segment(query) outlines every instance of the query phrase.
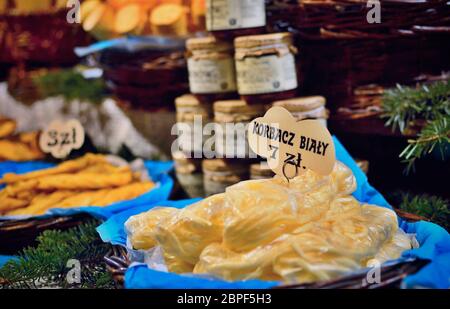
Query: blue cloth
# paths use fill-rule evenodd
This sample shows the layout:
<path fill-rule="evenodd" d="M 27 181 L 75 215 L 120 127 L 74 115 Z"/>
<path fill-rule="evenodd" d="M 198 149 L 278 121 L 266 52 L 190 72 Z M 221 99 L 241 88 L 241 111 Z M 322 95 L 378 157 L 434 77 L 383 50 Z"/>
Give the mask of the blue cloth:
<path fill-rule="evenodd" d="M 445 229 L 435 224 L 428 222 L 421 221 L 416 223 L 411 223 L 403 222 L 400 227 L 406 232 L 416 234 L 417 239 L 420 244 L 420 248 L 407 251 L 403 253 L 403 257 L 408 258 L 417 258 L 430 260 L 430 263 L 417 273 L 407 277 L 403 282 L 403 285 L 408 288 L 421 287 L 445 289 L 450 288 L 450 235 Z"/>
<path fill-rule="evenodd" d="M 406 233 L 414 233 L 420 245 L 419 249 L 409 250 L 403 253 L 403 258 L 415 258 L 426 259 L 431 261 L 428 265 L 415 274 L 406 278 L 403 282 L 403 286 L 408 288 L 419 287 L 444 288 L 450 287 L 450 235 L 442 228 L 434 224 L 426 222 L 408 223 L 399 219 L 400 226 Z M 188 289 L 199 288 L 245 288 L 249 289 L 268 288 L 278 285 L 280 283 L 257 280 L 238 282 L 227 282 L 222 280 L 206 278 L 192 275 L 183 275 L 162 272 L 150 269 L 146 265 L 134 264 L 127 271 L 125 277 L 125 288 L 184 288 Z M 160 206 L 165 206 L 181 208 L 193 203 L 197 200 L 174 201 L 162 202 L 133 209 L 112 217 L 98 228 L 98 232 L 104 241 L 119 245 L 126 246 L 126 235 L 124 229 L 124 223 L 132 215 Z M 383 207 L 392 208 L 382 195 L 369 184 L 366 176 L 359 168 L 356 163 L 338 140 L 334 138 L 336 158 L 348 166 L 354 173 L 358 186 L 353 196 L 363 203 L 378 205 Z"/>
<path fill-rule="evenodd" d="M 280 283 L 257 280 L 234 282 L 229 282 L 222 280 L 206 278 L 192 275 L 182 275 L 157 271 L 150 269 L 145 265 L 139 264 L 135 264 L 126 271 L 125 282 L 126 288 L 134 289 L 151 288 L 189 289 L 200 288 L 217 289 L 221 288 L 226 289 L 240 288 L 257 289 L 269 288 L 277 285 Z M 97 230 L 103 241 L 118 245 L 126 246 L 126 234 L 124 229 L 124 225 L 128 218 L 132 216 L 149 210 L 156 207 L 172 207 L 180 209 L 192 204 L 202 199 L 188 199 L 190 200 L 170 201 L 159 202 L 151 205 L 141 206 L 123 212 L 112 217 L 97 228 Z"/>
<path fill-rule="evenodd" d="M 145 165 L 151 178 L 157 185 L 157 186 L 148 192 L 134 199 L 112 204 L 106 207 L 82 207 L 82 206 L 75 208 L 59 209 L 57 208 L 51 209 L 45 214 L 41 216 L 36 216 L 33 218 L 45 218 L 57 215 L 65 216 L 81 213 L 87 213 L 98 219 L 104 220 L 116 214 L 128 209 L 142 205 L 146 205 L 161 201 L 167 200 L 173 187 L 173 180 L 168 174 L 173 168 L 173 162 L 146 161 Z M 6 173 L 14 173 L 21 174 L 54 166 L 54 164 L 42 162 L 14 162 L 8 161 L 0 163 L 0 178 Z M 31 216 L 5 216 L 0 218 L 2 220 L 28 218 Z"/>
<path fill-rule="evenodd" d="M 229 282 L 217 279 L 210 279 L 192 275 L 180 275 L 173 273 L 168 273 L 157 271 L 150 269 L 145 265 L 137 265 L 129 268 L 125 275 L 125 287 L 129 289 L 210 289 L 265 289 L 277 286 L 279 283 L 275 282 L 256 280 Z"/>
<path fill-rule="evenodd" d="M 0 268 L 2 268 L 8 261 L 13 260 L 18 258 L 14 256 L 0 255 Z"/>
<path fill-rule="evenodd" d="M 177 201 L 162 201 L 145 205 L 141 205 L 137 206 L 113 216 L 97 228 L 98 233 L 104 242 L 108 242 L 115 245 L 126 245 L 126 234 L 124 228 L 124 224 L 128 219 L 130 217 L 147 211 L 155 207 L 159 206 L 172 207 L 179 209 L 191 204 L 202 200 L 198 198 L 196 199 L 185 200 Z"/>
<path fill-rule="evenodd" d="M 42 169 L 49 168 L 54 166 L 54 164 L 45 162 L 37 161 L 18 162 L 10 161 L 5 161 L 0 163 L 0 177 L 4 177 L 2 176 L 7 173 L 11 173 L 22 174 Z M 4 187 L 4 185 L 3 184 L 0 188 Z"/>
<path fill-rule="evenodd" d="M 339 141 L 336 137 L 333 137 L 336 155 L 336 159 L 344 164 L 351 169 L 356 179 L 357 184 L 357 188 L 353 194 L 354 197 L 359 201 L 363 203 L 371 204 L 389 208 L 392 209 L 392 208 L 382 195 L 369 184 L 366 174 L 361 170 L 355 161 L 352 157 Z"/>

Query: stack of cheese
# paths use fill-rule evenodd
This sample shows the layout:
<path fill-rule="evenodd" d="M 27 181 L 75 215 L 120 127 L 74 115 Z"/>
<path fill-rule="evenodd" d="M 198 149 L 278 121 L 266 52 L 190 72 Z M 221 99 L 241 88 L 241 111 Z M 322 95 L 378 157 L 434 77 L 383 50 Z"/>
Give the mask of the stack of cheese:
<path fill-rule="evenodd" d="M 81 6 L 81 17 L 84 29 L 100 39 L 126 34 L 132 34 L 141 35 L 146 34 L 183 36 L 187 34 L 189 26 L 200 27 L 201 16 L 205 15 L 204 1 L 191 1 L 190 5 L 186 5 L 187 1 L 179 0 L 85 0 Z"/>
<path fill-rule="evenodd" d="M 44 156 L 38 145 L 38 140 L 39 132 L 32 132 L 15 134 L 16 126 L 16 122 L 13 120 L 5 118 L 0 116 L 0 161 L 10 160 L 11 161 L 26 161 L 42 159 Z"/>
<path fill-rule="evenodd" d="M 356 188 L 355 179 L 351 171 L 341 163 L 337 163 L 329 176 L 321 176 L 309 170 L 289 182 L 279 178 L 246 181 L 228 188 L 226 193 L 213 196 L 181 210 L 170 208 L 158 208 L 130 218 L 125 224 L 133 249 L 150 249 L 160 245 L 169 271 L 183 273 L 207 274 L 229 280 L 244 280 L 254 278 L 283 281 L 289 283 L 300 283 L 331 279 L 366 266 L 375 259 L 381 263 L 389 259 L 398 258 L 403 251 L 411 247 L 409 238 L 398 227 L 397 217 L 393 211 L 378 206 L 362 205 L 350 195 Z"/>
<path fill-rule="evenodd" d="M 110 162 L 110 158 L 102 155 L 88 154 L 80 158 L 62 163 L 55 167 L 22 174 L 6 173 L 0 181 L 0 184 L 6 184 L 5 188 L 0 191 L 0 215 L 37 215 L 44 214 L 49 208 L 68 208 L 84 206 L 106 206 L 116 202 L 132 199 L 146 193 L 154 187 L 154 183 L 144 178 L 142 173 L 133 171 L 129 165 L 116 166 Z"/>

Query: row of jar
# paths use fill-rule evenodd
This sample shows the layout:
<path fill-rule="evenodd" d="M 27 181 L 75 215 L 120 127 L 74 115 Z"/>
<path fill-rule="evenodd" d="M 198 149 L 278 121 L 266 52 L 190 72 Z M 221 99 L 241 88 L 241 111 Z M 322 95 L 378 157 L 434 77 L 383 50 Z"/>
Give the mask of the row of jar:
<path fill-rule="evenodd" d="M 183 152 L 174 152 L 173 157 L 175 164 L 176 175 L 178 181 L 188 196 L 192 198 L 197 197 L 203 197 L 225 192 L 226 188 L 241 181 L 252 179 L 259 179 L 272 178 L 274 174 L 265 161 L 259 162 L 250 160 L 230 159 L 198 159 L 188 158 Z"/>
<path fill-rule="evenodd" d="M 201 101 L 208 101 L 228 98 L 237 93 L 241 99 L 251 104 L 268 103 L 278 100 L 294 97 L 298 89 L 297 71 L 295 57 L 297 51 L 293 43 L 293 39 L 291 33 L 277 33 L 271 34 L 238 37 L 234 41 L 234 46 L 226 41 L 221 41 L 212 36 L 188 39 L 186 44 L 190 91 Z"/>
<path fill-rule="evenodd" d="M 297 121 L 308 119 L 316 119 L 322 122 L 326 127 L 329 113 L 325 106 L 326 102 L 324 97 L 318 96 L 303 97 L 277 101 L 270 104 L 250 104 L 242 100 L 229 100 L 217 101 L 212 104 L 202 102 L 192 95 L 184 95 L 175 100 L 177 116 L 177 148 L 187 154 L 193 154 L 198 158 L 211 157 L 228 158 L 254 158 L 258 157 L 249 148 L 247 140 L 247 126 L 253 120 L 264 115 L 271 106 L 280 106 L 287 109 Z"/>
<path fill-rule="evenodd" d="M 174 152 L 173 157 L 175 164 L 176 176 L 178 181 L 188 196 L 192 198 L 199 197 L 203 197 L 225 192 L 226 188 L 239 182 L 250 179 L 255 180 L 272 178 L 275 174 L 268 166 L 266 161 L 255 162 L 255 161 L 234 159 L 197 159 L 187 158 L 185 154 L 181 152 Z M 369 166 L 369 162 L 365 160 L 357 160 L 357 164 L 366 175 L 368 172 Z"/>

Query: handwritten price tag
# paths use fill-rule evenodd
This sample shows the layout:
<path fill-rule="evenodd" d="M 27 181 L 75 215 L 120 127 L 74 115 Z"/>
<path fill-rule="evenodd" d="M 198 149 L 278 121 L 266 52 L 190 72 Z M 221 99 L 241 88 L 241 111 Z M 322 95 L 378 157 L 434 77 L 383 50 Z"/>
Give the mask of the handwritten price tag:
<path fill-rule="evenodd" d="M 79 149 L 84 145 L 85 133 L 83 127 L 78 120 L 61 121 L 57 120 L 50 123 L 50 124 L 42 133 L 40 137 L 39 144 L 43 152 L 51 154 L 54 158 L 61 159 L 65 158 L 75 149 Z"/>
<path fill-rule="evenodd" d="M 256 153 L 261 156 L 267 158 L 269 167 L 278 175 L 291 179 L 306 169 L 310 169 L 322 175 L 328 175 L 333 169 L 335 162 L 335 151 L 333 141 L 331 135 L 328 130 L 323 124 L 316 120 L 305 120 L 297 122 L 293 116 L 285 109 L 281 107 L 273 107 L 266 112 L 265 116 L 254 120 L 250 124 L 248 130 L 248 139 L 250 148 Z"/>

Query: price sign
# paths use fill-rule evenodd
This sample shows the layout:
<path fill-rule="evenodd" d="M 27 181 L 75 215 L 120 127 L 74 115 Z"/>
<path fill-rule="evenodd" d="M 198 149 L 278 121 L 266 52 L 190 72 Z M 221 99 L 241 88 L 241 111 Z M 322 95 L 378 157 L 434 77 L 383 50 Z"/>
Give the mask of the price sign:
<path fill-rule="evenodd" d="M 85 133 L 83 127 L 78 120 L 72 119 L 74 120 L 64 121 L 57 120 L 50 123 L 50 124 L 42 133 L 39 140 L 39 145 L 43 152 L 51 154 L 54 158 L 61 159 L 65 158 L 75 149 L 80 149 L 84 143 Z"/>
<path fill-rule="evenodd" d="M 273 107 L 266 112 L 264 117 L 258 118 L 252 121 L 248 128 L 248 135 L 249 145 L 252 150 L 259 155 L 266 158 L 269 166 L 275 173 L 288 179 L 292 179 L 306 169 L 310 169 L 320 174 L 325 175 L 330 174 L 333 169 L 335 162 L 335 151 L 333 141 L 331 135 L 326 127 L 320 122 L 316 120 L 305 120 L 297 122 L 293 116 L 285 108 L 279 107 Z"/>

